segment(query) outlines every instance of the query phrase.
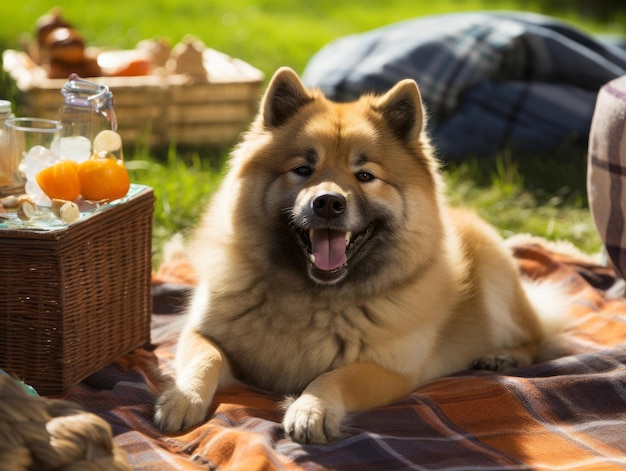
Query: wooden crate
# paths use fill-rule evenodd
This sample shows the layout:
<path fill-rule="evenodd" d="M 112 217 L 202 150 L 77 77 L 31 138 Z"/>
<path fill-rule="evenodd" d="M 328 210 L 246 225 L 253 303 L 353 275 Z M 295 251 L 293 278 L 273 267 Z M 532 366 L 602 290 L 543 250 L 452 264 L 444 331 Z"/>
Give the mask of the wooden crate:
<path fill-rule="evenodd" d="M 187 145 L 219 145 L 233 142 L 245 128 L 257 110 L 264 75 L 257 69 L 243 61 L 208 48 L 204 52 L 204 60 L 208 73 L 208 81 L 197 80 L 185 74 L 126 77 L 94 77 L 87 80 L 108 85 L 115 98 L 119 132 L 126 144 L 148 144 L 152 147 L 164 146 L 172 142 Z M 26 53 L 10 50 L 3 52 L 4 68 L 13 78 L 24 95 L 24 102 L 18 110 L 19 115 L 54 119 L 62 101 L 61 91 L 66 79 L 47 79 L 44 70 L 32 62 Z"/>

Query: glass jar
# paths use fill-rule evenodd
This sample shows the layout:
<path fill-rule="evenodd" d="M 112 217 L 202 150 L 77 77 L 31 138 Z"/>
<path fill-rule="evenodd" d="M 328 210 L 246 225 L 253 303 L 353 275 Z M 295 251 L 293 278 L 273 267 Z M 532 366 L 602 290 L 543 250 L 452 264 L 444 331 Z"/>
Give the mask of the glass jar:
<path fill-rule="evenodd" d="M 4 196 L 14 194 L 21 191 L 23 184 L 23 180 L 19 174 L 19 161 L 12 159 L 8 149 L 7 135 L 5 129 L 5 121 L 13 117 L 12 110 L 12 102 L 5 100 L 0 100 L 0 196 Z"/>
<path fill-rule="evenodd" d="M 92 146 L 94 138 L 103 130 L 117 131 L 117 122 L 113 94 L 106 85 L 97 84 L 80 78 L 77 74 L 71 74 L 61 91 L 63 102 L 59 110 L 57 118 L 61 123 L 63 127 L 61 135 L 61 158 L 82 162 L 91 157 L 93 151 Z"/>

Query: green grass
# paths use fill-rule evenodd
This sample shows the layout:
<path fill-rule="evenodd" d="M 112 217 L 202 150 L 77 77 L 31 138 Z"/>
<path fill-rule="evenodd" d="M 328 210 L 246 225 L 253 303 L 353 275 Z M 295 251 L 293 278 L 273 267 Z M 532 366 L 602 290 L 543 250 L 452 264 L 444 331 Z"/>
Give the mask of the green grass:
<path fill-rule="evenodd" d="M 142 158 L 136 158 L 127 162 L 132 181 L 149 185 L 153 187 L 157 198 L 153 234 L 155 250 L 155 265 L 160 261 L 160 253 L 159 248 L 176 232 L 186 233 L 194 225 L 202 209 L 207 203 L 212 193 L 218 186 L 222 176 L 222 168 L 216 168 L 208 159 L 201 159 L 198 154 L 192 154 L 188 160 L 179 159 L 175 152 L 170 152 L 165 161 L 148 157 Z"/>
<path fill-rule="evenodd" d="M 552 170 L 548 173 L 537 174 L 537 170 L 527 170 L 524 166 L 503 157 L 499 157 L 485 168 L 485 163 L 471 160 L 459 165 L 450 165 L 445 173 L 447 177 L 449 202 L 454 205 L 464 205 L 474 207 L 480 215 L 496 226 L 505 237 L 520 233 L 527 233 L 544 237 L 550 240 L 567 240 L 585 252 L 596 253 L 601 246 L 597 231 L 588 211 L 585 189 L 584 165 L 581 163 L 579 168 L 561 163 L 558 172 L 554 170 L 558 165 L 551 166 Z M 563 170 L 565 166 L 569 167 L 569 181 L 554 181 L 537 186 L 537 175 L 564 175 Z M 531 176 L 535 181 L 528 181 Z"/>
<path fill-rule="evenodd" d="M 106 2 L 88 2 L 76 0 L 29 0 L 17 5 L 7 1 L 0 4 L 0 17 L 5 19 L 0 35 L 0 44 L 15 48 L 23 36 L 33 33 L 36 19 L 56 5 L 62 5 L 63 14 L 76 25 L 91 45 L 115 48 L 131 48 L 142 38 L 165 37 L 176 43 L 187 34 L 196 35 L 212 47 L 250 62 L 268 74 L 281 65 L 288 65 L 301 72 L 312 54 L 330 41 L 344 35 L 361 32 L 394 22 L 429 14 L 486 9 L 491 10 L 524 10 L 557 15 L 589 31 L 620 33 L 626 23 L 626 10 L 618 8 L 619 0 L 590 2 L 566 0 L 441 0 L 430 2 L 407 0 L 320 0 L 316 1 L 294 0 L 221 0 L 202 1 L 180 0 L 153 0 L 149 2 L 137 0 L 110 0 Z M 616 5 L 608 15 L 602 15 L 597 6 L 609 3 Z M 583 3 L 583 9 L 576 9 L 576 3 Z"/>
<path fill-rule="evenodd" d="M 423 15 L 470 10 L 523 10 L 554 15 L 573 23 L 583 30 L 594 33 L 622 33 L 626 24 L 626 12 L 617 0 L 598 0 L 592 3 L 581 0 L 440 0 L 436 2 L 418 2 L 414 0 L 320 0 L 315 2 L 300 0 L 212 0 L 208 2 L 185 0 L 175 0 L 86 2 L 77 0 L 27 0 L 21 3 L 1 2 L 0 17 L 5 19 L 0 34 L 0 48 L 19 48 L 22 42 L 32 36 L 36 19 L 60 3 L 64 14 L 79 29 L 90 45 L 114 48 L 132 48 L 139 40 L 165 36 L 174 44 L 188 34 L 201 38 L 207 45 L 253 64 L 269 77 L 278 66 L 287 65 L 301 73 L 312 55 L 333 39 Z M 584 174 L 586 166 L 583 155 L 519 162 L 501 156 L 490 162 L 470 160 L 459 165 L 448 165 L 446 171 L 452 203 L 473 206 L 505 235 L 520 232 L 527 232 L 553 239 L 566 238 L 586 251 L 597 251 L 600 244 L 587 209 Z M 133 181 L 153 186 L 158 199 L 155 216 L 155 262 L 162 242 L 178 231 L 186 231 L 195 223 L 202 207 L 219 183 L 227 150 L 181 149 L 172 148 L 157 153 L 140 148 L 130 149 L 125 153 Z M 18 99 L 6 77 L 0 74 L 0 93 L 13 99 Z"/>

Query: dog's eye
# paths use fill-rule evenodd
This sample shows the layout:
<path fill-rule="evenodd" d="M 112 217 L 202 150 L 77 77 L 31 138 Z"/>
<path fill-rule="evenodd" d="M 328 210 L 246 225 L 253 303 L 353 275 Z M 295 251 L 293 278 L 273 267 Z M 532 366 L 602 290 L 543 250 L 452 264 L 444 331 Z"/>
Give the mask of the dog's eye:
<path fill-rule="evenodd" d="M 375 179 L 376 177 L 372 174 L 370 172 L 364 171 L 360 171 L 355 174 L 355 175 L 357 179 L 361 182 L 369 182 Z"/>
<path fill-rule="evenodd" d="M 310 176 L 313 172 L 313 169 L 310 167 L 305 165 L 301 165 L 292 169 L 292 172 L 301 177 L 306 177 Z"/>

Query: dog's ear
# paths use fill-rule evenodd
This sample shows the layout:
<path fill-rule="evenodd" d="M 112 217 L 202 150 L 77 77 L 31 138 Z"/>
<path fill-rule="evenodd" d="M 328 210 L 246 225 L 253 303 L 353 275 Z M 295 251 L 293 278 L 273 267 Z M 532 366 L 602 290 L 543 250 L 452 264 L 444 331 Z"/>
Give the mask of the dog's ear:
<path fill-rule="evenodd" d="M 399 82 L 390 90 L 379 98 L 374 107 L 375 110 L 382 114 L 383 118 L 394 133 L 400 139 L 406 141 L 418 140 L 424 125 L 424 116 L 421 96 L 417 84 L 412 79 L 406 79 Z"/>
<path fill-rule="evenodd" d="M 300 108 L 313 100 L 309 94 L 296 73 L 291 69 L 287 67 L 281 67 L 273 76 L 269 84 L 261 104 L 262 115 L 265 126 L 270 127 L 276 127 L 283 124 Z"/>

